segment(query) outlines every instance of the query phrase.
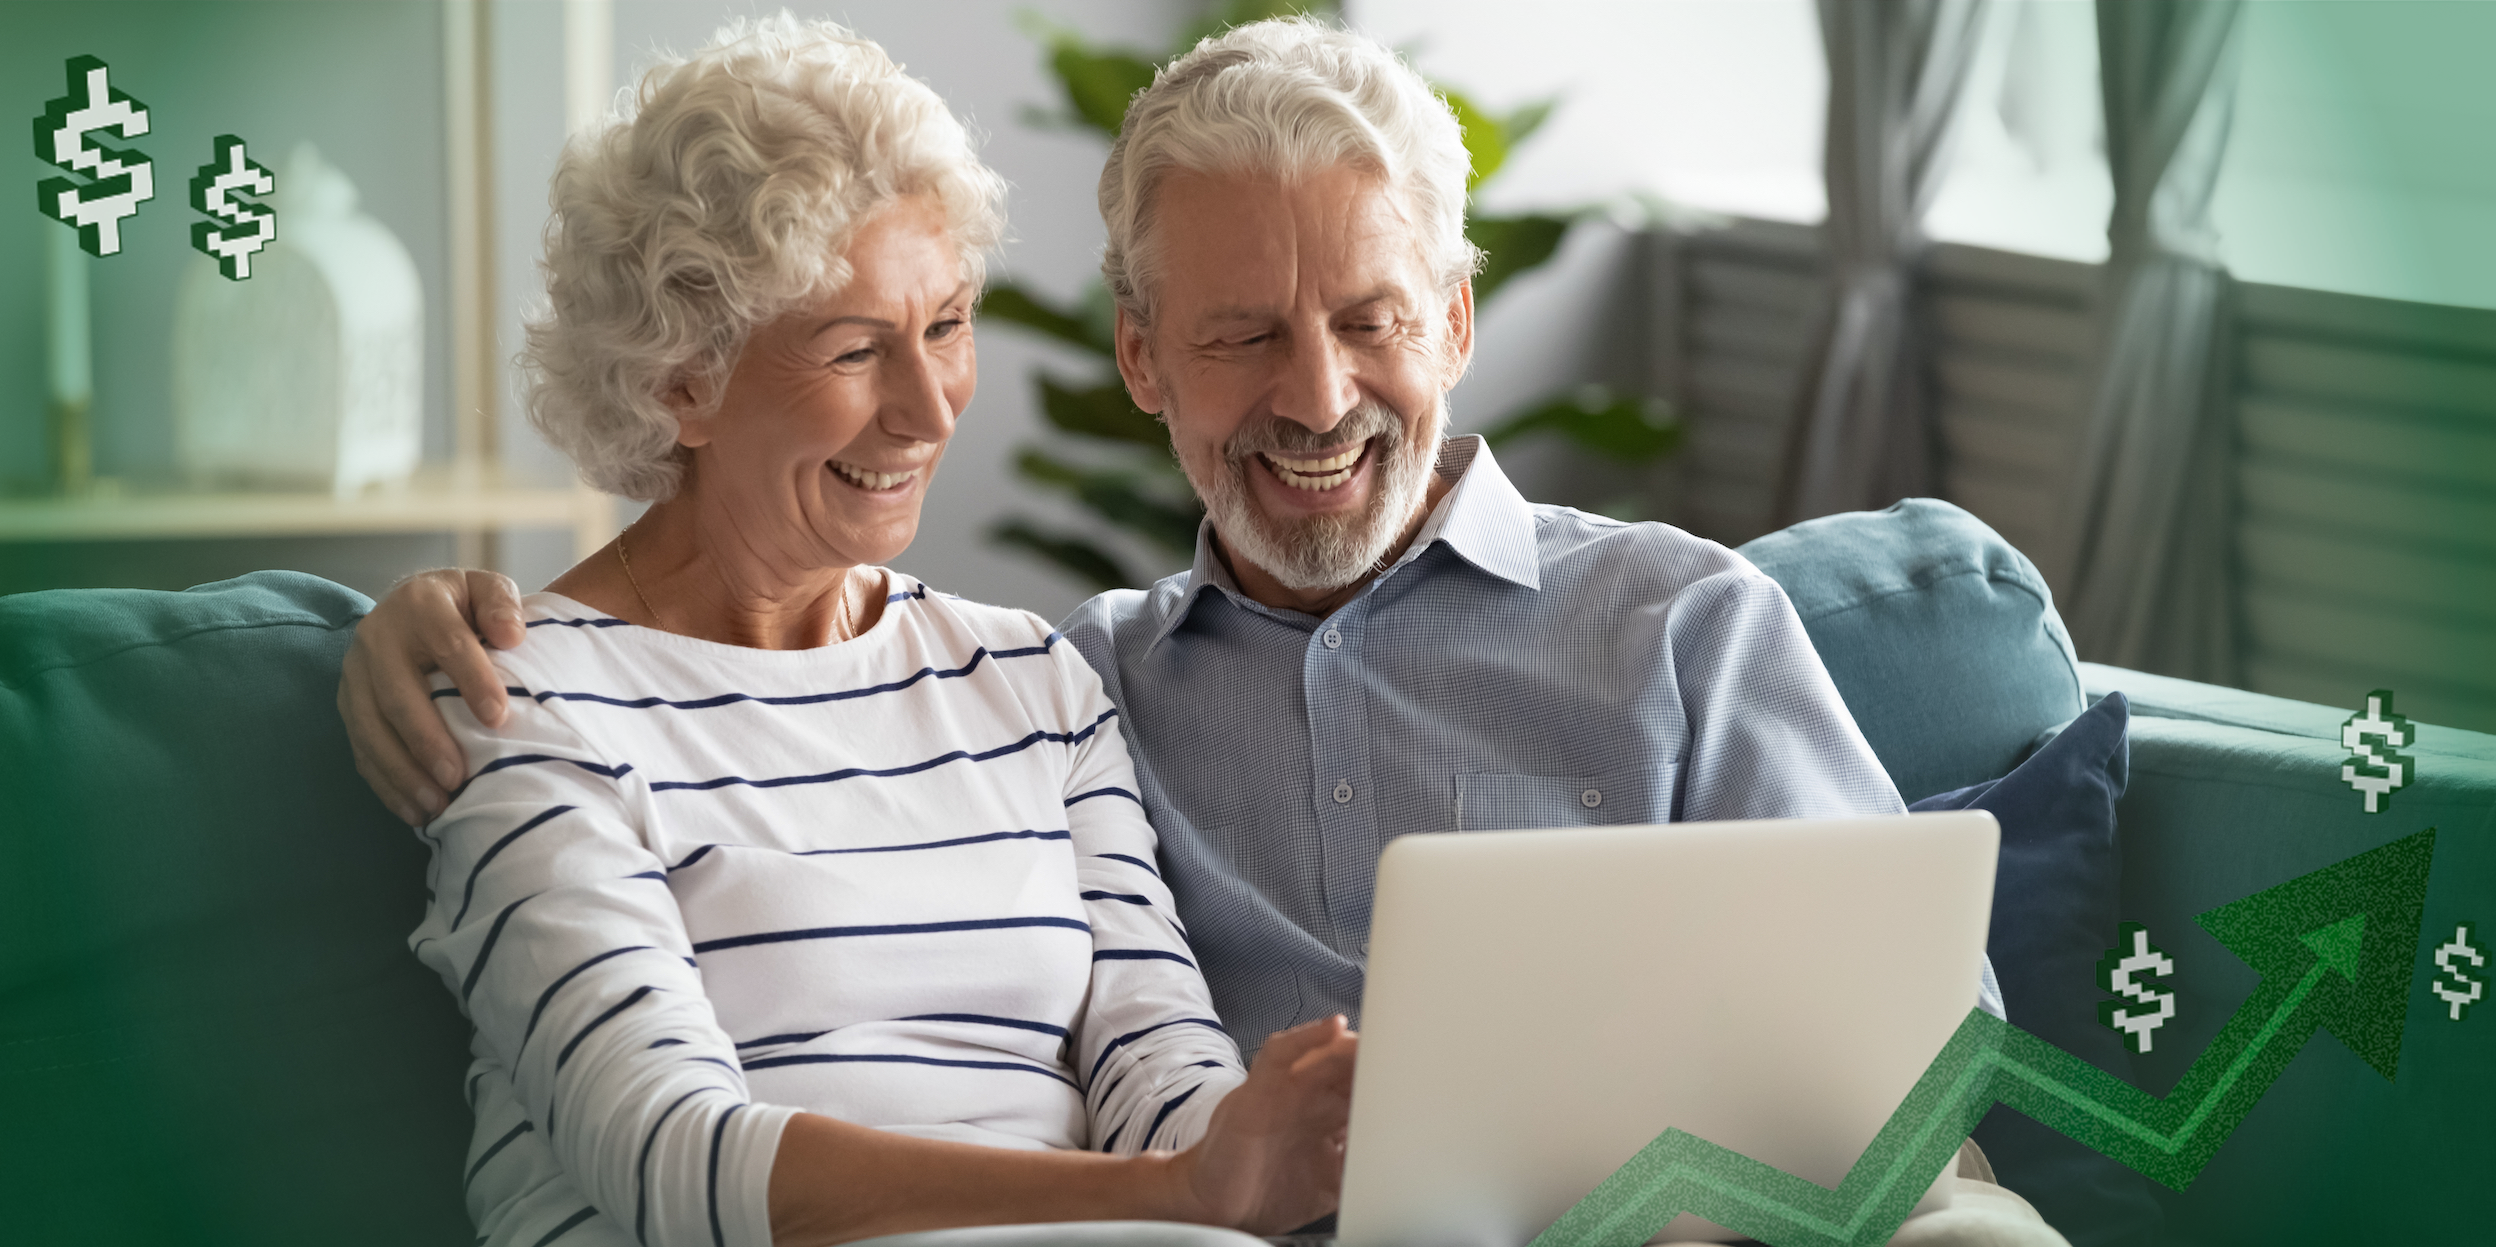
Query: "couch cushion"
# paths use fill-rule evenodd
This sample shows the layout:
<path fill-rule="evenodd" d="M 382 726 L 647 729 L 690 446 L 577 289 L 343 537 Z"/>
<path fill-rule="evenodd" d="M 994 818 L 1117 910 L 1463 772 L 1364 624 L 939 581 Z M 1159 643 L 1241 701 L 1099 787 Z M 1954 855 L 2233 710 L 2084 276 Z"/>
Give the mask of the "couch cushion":
<path fill-rule="evenodd" d="M 0 1195 L 17 1241 L 100 1243 L 455 1243 L 470 1236 L 456 1181 L 470 1126 L 461 1093 L 466 1028 L 404 946 L 423 904 L 424 854 L 357 779 L 333 704 L 339 661 L 367 599 L 309 575 L 269 571 L 180 593 L 104 590 L 35 592 L 0 600 L 0 1078 L 10 1087 L 11 1162 L 0 1168 Z"/>
<path fill-rule="evenodd" d="M 2128 777 L 2126 699 L 2119 692 L 2100 700 L 2004 777 L 1915 802 L 1916 810 L 1984 809 L 1994 814 L 2001 827 L 2001 847 L 1987 947 L 2010 1017 L 2020 1027 L 2129 1081 L 2134 1077 L 2130 1056 L 2120 1036 L 2100 1024 L 2095 968 L 2116 933 L 2121 911 L 2116 807 Z M 2148 1244 L 2158 1230 L 2160 1211 L 2140 1174 L 2007 1107 L 1995 1106 L 1973 1133 L 2005 1185 L 2025 1197 L 2077 1247 Z"/>
<path fill-rule="evenodd" d="M 1881 511 L 1840 514 L 1797 524 L 1741 546 L 1739 551 L 1783 586 L 1853 716 L 1906 801 L 1969 785 L 2009 772 L 2038 733 L 2084 710 L 2076 659 L 2045 584 L 2031 562 L 1974 516 L 1944 501 L 1910 498 Z"/>
<path fill-rule="evenodd" d="M 2200 927 L 2194 916 L 2432 826 L 2438 831 L 2397 1075 L 2390 1083 L 2329 1034 L 2315 1034 L 2186 1192 L 2159 1191 L 2172 1232 L 2212 1245 L 2342 1242 L 2458 1243 L 2486 1238 L 2486 1200 L 2453 1192 L 2480 1191 L 2496 1164 L 2496 1030 L 2480 1010 L 2457 1022 L 2425 984 L 2436 973 L 2430 949 L 2468 920 L 2484 933 L 2496 908 L 2496 738 L 2452 729 L 2421 733 L 2417 777 L 2379 814 L 2364 813 L 2362 797 L 2341 781 L 2337 723 L 2351 712 L 2293 702 L 2276 719 L 2249 695 L 2097 667 L 2106 687 L 2126 692 L 2141 710 L 2132 720 L 2132 782 L 2120 806 L 2125 920 L 2142 922 L 2178 967 L 2165 986 L 2177 993 L 2179 1009 L 2150 1054 L 2134 1058 L 2140 1087 L 2163 1096 L 2253 990 L 2257 974 Z M 2313 739 L 2327 720 L 2332 739 Z"/>

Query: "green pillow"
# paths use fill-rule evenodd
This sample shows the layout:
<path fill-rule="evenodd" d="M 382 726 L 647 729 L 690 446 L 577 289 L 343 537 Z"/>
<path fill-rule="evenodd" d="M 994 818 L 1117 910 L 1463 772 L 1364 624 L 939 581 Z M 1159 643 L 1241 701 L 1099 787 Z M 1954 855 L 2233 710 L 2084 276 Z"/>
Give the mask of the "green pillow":
<path fill-rule="evenodd" d="M 470 1121 L 462 1096 L 467 1026 L 404 945 L 423 903 L 424 853 L 357 777 L 333 702 L 341 657 L 368 599 L 307 574 L 264 572 L 183 592 L 76 590 L 0 596 L 0 1033 L 0 1084 L 9 1088 L 0 1185 L 6 1240 L 25 1243 L 452 1244 L 472 1237 L 458 1192 Z"/>

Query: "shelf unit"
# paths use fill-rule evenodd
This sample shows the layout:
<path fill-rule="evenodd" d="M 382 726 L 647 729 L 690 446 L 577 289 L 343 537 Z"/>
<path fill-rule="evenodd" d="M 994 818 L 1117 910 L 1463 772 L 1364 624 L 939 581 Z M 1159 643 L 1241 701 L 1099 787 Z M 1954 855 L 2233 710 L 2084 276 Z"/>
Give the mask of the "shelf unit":
<path fill-rule="evenodd" d="M 487 0 L 443 0 L 445 176 L 449 262 L 451 461 L 425 464 L 410 480 L 343 497 L 321 492 L 163 487 L 102 482 L 68 496 L 0 498 L 0 547 L 12 544 L 445 533 L 455 537 L 454 561 L 463 566 L 500 567 L 503 532 L 522 529 L 568 529 L 575 560 L 599 551 L 617 532 L 617 501 L 586 487 L 503 481 L 497 446 L 502 387 L 497 368 L 493 214 L 491 76 L 493 33 Z M 568 131 L 594 123 L 608 106 L 613 74 L 612 0 L 565 0 L 563 53 Z"/>
<path fill-rule="evenodd" d="M 101 490 L 83 497 L 0 499 L 0 543 L 160 540 L 206 538 L 323 536 L 448 532 L 482 552 L 503 529 L 569 528 L 576 559 L 595 552 L 615 535 L 613 499 L 583 487 L 462 482 L 447 466 L 426 469 L 405 484 L 344 498 L 318 492 Z"/>

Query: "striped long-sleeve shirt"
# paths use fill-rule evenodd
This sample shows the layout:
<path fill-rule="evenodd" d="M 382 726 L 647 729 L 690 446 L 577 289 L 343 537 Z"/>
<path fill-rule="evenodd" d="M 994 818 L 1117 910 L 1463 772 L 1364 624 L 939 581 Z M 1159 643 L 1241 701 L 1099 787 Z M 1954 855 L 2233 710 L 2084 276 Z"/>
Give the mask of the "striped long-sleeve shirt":
<path fill-rule="evenodd" d="M 766 1193 L 781 1127 L 801 1109 L 901 1133 L 1007 1147 L 1136 1150 L 1189 1145 L 1241 1071 L 1237 1049 L 1219 1027 L 1161 877 L 1116 711 L 1075 651 L 1034 615 L 949 599 L 895 573 L 883 617 L 861 638 L 812 651 L 755 651 L 632 626 L 550 593 L 527 599 L 528 642 L 498 657 L 514 707 L 503 729 L 481 730 L 440 681 L 437 692 L 473 775 L 422 837 L 432 849 L 430 908 L 410 944 L 442 977 L 476 1027 L 467 1201 L 485 1242 L 767 1244 Z"/>

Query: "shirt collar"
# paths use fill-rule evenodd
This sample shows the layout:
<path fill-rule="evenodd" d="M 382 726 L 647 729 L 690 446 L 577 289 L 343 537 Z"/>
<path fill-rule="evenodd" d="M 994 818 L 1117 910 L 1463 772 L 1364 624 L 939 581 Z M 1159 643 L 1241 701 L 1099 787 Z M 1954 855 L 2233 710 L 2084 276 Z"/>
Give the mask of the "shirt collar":
<path fill-rule="evenodd" d="M 1430 547 L 1441 542 L 1479 569 L 1527 588 L 1540 590 L 1532 509 L 1497 464 L 1484 439 L 1476 434 L 1444 439 L 1433 469 L 1439 477 L 1455 479 L 1389 573 L 1416 559 Z M 1186 582 L 1145 651 L 1179 628 L 1206 590 L 1218 591 L 1240 602 L 1250 602 L 1213 548 L 1210 519 L 1199 524 L 1194 559 Z"/>

